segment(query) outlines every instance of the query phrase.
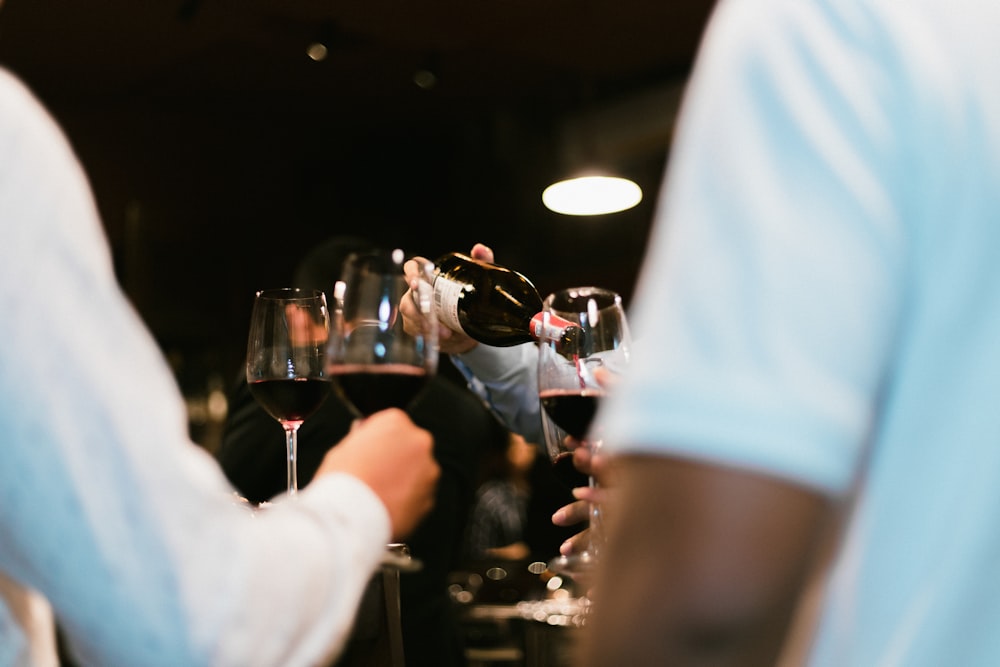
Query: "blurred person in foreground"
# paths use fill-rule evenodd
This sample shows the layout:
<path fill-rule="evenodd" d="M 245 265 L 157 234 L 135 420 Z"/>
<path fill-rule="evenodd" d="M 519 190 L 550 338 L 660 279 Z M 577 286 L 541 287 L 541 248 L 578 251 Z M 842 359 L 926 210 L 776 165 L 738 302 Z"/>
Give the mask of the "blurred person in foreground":
<path fill-rule="evenodd" d="M 0 70 L 0 144 L 4 158 L 0 171 L 0 341 L 0 450 L 0 665 L 55 665 L 53 610 L 75 661 L 88 665 L 282 665 L 314 665 L 337 654 L 350 628 L 360 596 L 383 556 L 387 540 L 406 537 L 431 506 L 438 469 L 431 456 L 432 438 L 400 411 L 385 411 L 365 421 L 325 456 L 313 482 L 294 500 L 279 503 L 256 517 L 232 500 L 233 489 L 209 454 L 189 440 L 184 402 L 160 350 L 116 282 L 108 246 L 86 177 L 63 134 L 30 92 L 8 72 Z"/>
<path fill-rule="evenodd" d="M 462 566 L 463 532 L 475 495 L 479 465 L 484 452 L 501 447 L 507 433 L 477 397 L 457 379 L 440 372 L 434 375 L 406 411 L 413 421 L 434 435 L 434 457 L 441 469 L 433 508 L 420 522 L 406 541 L 412 556 L 421 563 L 420 571 L 400 573 L 400 615 L 405 662 L 408 667 L 459 667 L 466 664 L 462 632 L 447 590 L 449 574 Z M 253 503 L 265 502 L 286 488 L 285 439 L 281 426 L 251 396 L 243 373 L 231 391 L 223 439 L 216 456 L 229 480 Z M 298 462 L 300 479 L 308 481 L 323 461 L 326 451 L 349 432 L 356 416 L 334 391 L 303 424 L 298 433 Z M 320 289 L 331 295 L 346 259 L 353 253 L 373 250 L 373 243 L 363 238 L 335 235 L 311 249 L 296 268 L 293 280 L 295 287 Z M 369 654 L 371 629 L 358 626 L 341 660 L 351 665 Z"/>
<path fill-rule="evenodd" d="M 634 331 L 648 343 L 597 416 L 613 466 L 614 504 L 608 508 L 609 533 L 594 591 L 594 612 L 578 655 L 583 666 L 808 664 L 834 667 L 1000 665 L 1000 646 L 992 620 L 1000 617 L 1000 409 L 1000 77 L 996 77 L 1000 5 L 967 0 L 945 3 L 922 0 L 722 0 L 708 26 L 683 106 L 653 235 L 631 313 Z"/>

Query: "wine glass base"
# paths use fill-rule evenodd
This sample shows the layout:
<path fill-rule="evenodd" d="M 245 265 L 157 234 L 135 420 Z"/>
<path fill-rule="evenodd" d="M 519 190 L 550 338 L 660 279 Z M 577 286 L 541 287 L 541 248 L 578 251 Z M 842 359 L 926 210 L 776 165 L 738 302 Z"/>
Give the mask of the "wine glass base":
<path fill-rule="evenodd" d="M 559 555 L 549 561 L 547 566 L 550 571 L 563 576 L 567 576 L 578 581 L 592 574 L 596 566 L 596 560 L 595 555 L 588 551 L 584 551 L 568 555 Z"/>

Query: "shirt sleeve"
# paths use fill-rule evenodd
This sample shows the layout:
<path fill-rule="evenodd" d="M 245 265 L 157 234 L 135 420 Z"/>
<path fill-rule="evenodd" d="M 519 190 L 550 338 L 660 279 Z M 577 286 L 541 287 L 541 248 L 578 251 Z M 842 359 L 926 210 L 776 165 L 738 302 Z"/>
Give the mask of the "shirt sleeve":
<path fill-rule="evenodd" d="M 314 665 L 342 646 L 364 588 L 380 560 L 390 533 L 388 514 L 373 492 L 352 476 L 331 475 L 256 515 L 231 501 L 232 489 L 209 454 L 189 440 L 184 402 L 161 352 L 115 281 L 107 246 L 84 174 L 54 123 L 21 85 L 0 70 L 0 211 L 0 286 L 0 430 L 3 434 L 0 486 L 0 569 L 11 579 L 44 595 L 52 606 L 77 658 L 86 665 Z"/>
<path fill-rule="evenodd" d="M 901 300 L 899 278 L 903 270 L 901 216 L 892 203 L 892 125 L 877 103 L 892 86 L 867 64 L 868 48 L 877 48 L 877 35 L 865 34 L 859 16 L 830 17 L 828 3 L 772 2 L 721 2 L 707 31 L 698 67 L 686 92 L 655 227 L 632 310 L 633 329 L 644 342 L 621 384 L 599 412 L 609 451 L 669 454 L 749 468 L 833 493 L 842 493 L 850 486 L 867 440 Z M 766 14 L 769 30 L 759 29 Z"/>
<path fill-rule="evenodd" d="M 538 396 L 537 363 L 537 347 L 531 343 L 508 347 L 494 347 L 480 344 L 468 352 L 450 358 L 468 382 L 470 389 L 480 397 L 509 429 L 521 435 L 529 442 L 544 444 L 540 402 Z"/>

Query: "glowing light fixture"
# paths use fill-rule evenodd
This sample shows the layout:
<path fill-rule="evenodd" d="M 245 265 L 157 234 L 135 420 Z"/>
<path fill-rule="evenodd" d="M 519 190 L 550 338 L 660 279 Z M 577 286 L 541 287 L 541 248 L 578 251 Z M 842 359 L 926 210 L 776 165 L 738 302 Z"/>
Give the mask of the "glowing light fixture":
<path fill-rule="evenodd" d="M 322 61 L 328 56 L 328 48 L 323 42 L 314 42 L 307 47 L 307 56 L 312 60 L 317 62 Z"/>
<path fill-rule="evenodd" d="M 542 201 L 547 208 L 560 214 L 583 216 L 600 215 L 624 211 L 637 205 L 642 199 L 642 189 L 633 181 L 619 177 L 592 175 L 573 178 L 557 182 L 547 187 L 542 194 Z"/>
<path fill-rule="evenodd" d="M 425 55 L 421 64 L 415 71 L 412 78 L 413 83 L 418 87 L 424 90 L 429 90 L 437 86 L 440 67 L 440 56 L 435 52 L 430 52 Z"/>

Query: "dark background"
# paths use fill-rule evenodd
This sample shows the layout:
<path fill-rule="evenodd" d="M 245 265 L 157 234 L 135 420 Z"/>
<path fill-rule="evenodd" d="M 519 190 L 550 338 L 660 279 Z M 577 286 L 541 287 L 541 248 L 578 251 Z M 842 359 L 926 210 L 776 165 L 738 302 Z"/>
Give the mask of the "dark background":
<path fill-rule="evenodd" d="M 290 283 L 293 265 L 312 245 L 333 234 L 361 234 L 430 258 L 483 241 L 494 247 L 498 261 L 530 276 L 542 294 L 572 284 L 600 284 L 620 291 L 628 302 L 646 242 L 679 95 L 712 4 L 709 0 L 368 0 L 357 2 L 302 0 L 6 0 L 0 10 L 0 62 L 26 81 L 65 129 L 91 178 L 122 284 L 173 363 L 185 393 L 193 400 L 239 373 L 253 291 Z M 549 212 L 541 205 L 540 192 L 553 177 L 573 171 L 580 156 L 634 178 L 644 188 L 645 200 L 631 211 L 592 218 L 573 218 Z M 329 48 L 326 60 L 308 59 L 306 47 L 319 39 Z M 423 89 L 413 82 L 416 71 L 432 71 L 436 84 Z"/>

